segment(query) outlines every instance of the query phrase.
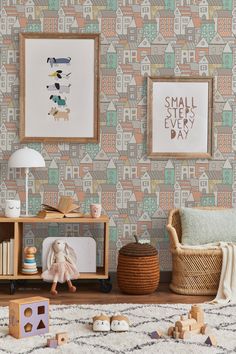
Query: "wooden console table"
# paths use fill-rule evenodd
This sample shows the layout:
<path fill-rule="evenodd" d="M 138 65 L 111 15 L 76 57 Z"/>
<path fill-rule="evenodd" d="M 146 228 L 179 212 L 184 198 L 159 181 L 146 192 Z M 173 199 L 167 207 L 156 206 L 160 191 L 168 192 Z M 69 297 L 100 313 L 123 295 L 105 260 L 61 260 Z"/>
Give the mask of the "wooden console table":
<path fill-rule="evenodd" d="M 109 259 L 109 219 L 106 215 L 99 218 L 86 217 L 78 218 L 62 218 L 58 219 L 54 218 L 46 219 L 35 217 L 6 218 L 2 216 L 0 219 L 0 241 L 2 241 L 10 238 L 14 238 L 14 275 L 0 275 L 0 280 L 10 280 L 10 294 L 15 293 L 15 282 L 18 280 L 26 280 L 41 279 L 42 268 L 38 268 L 39 272 L 33 275 L 29 275 L 21 274 L 23 247 L 23 228 L 24 224 L 47 223 L 67 223 L 74 224 L 72 223 L 99 224 L 103 224 L 104 232 L 104 254 L 102 267 L 97 267 L 96 273 L 81 273 L 79 279 L 96 279 L 100 281 L 100 290 L 103 292 L 110 292 L 112 288 L 112 285 L 110 281 L 108 269 L 109 265 L 108 261 Z"/>

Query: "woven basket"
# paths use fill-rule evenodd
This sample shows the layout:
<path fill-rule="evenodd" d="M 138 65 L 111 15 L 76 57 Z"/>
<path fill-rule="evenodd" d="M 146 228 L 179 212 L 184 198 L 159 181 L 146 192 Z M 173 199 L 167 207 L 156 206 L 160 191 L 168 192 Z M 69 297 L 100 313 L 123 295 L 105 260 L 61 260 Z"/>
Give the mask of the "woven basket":
<path fill-rule="evenodd" d="M 179 211 L 180 210 L 176 209 L 170 211 L 167 227 L 170 239 L 172 258 L 172 280 L 170 285 L 170 289 L 179 294 L 192 295 L 215 295 L 217 292 L 220 278 L 222 263 L 222 249 L 210 250 L 205 249 L 193 250 L 180 249 L 180 247 L 182 236 L 181 221 Z M 213 210 L 218 208 L 204 208 Z"/>
<path fill-rule="evenodd" d="M 118 259 L 117 275 L 118 285 L 121 291 L 128 294 L 135 294 L 140 295 L 149 294 L 153 292 L 157 289 L 159 282 L 160 275 L 159 262 L 158 252 L 154 247 L 149 244 L 144 244 L 138 243 L 138 240 L 136 238 L 136 243 L 130 243 L 120 249 Z"/>

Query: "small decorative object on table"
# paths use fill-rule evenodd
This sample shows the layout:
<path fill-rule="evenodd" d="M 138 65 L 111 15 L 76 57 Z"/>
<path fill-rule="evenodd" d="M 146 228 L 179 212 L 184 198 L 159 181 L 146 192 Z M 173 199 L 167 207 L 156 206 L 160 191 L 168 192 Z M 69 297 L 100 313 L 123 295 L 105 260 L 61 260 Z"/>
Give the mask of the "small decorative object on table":
<path fill-rule="evenodd" d="M 20 216 L 20 200 L 6 200 L 5 209 L 5 216 L 8 217 L 16 218 Z"/>
<path fill-rule="evenodd" d="M 184 339 L 188 338 L 191 333 L 197 333 L 206 334 L 209 330 L 208 326 L 204 323 L 204 313 L 200 305 L 192 305 L 187 317 L 185 320 L 184 316 L 181 316 L 179 320 L 175 322 L 175 326 L 169 328 L 168 331 L 168 336 L 170 336 L 176 339 L 181 338 L 179 339 Z"/>
<path fill-rule="evenodd" d="M 94 316 L 93 319 L 93 331 L 98 332 L 106 332 L 110 331 L 110 317 L 104 314 L 99 314 L 101 315 Z"/>
<path fill-rule="evenodd" d="M 101 208 L 102 210 L 101 204 L 91 204 L 90 206 L 91 216 L 94 218 L 99 218 L 101 215 Z"/>
<path fill-rule="evenodd" d="M 38 272 L 37 266 L 36 264 L 35 255 L 37 251 L 37 248 L 35 247 L 25 247 L 24 252 L 24 261 L 22 271 L 23 274 L 29 274 L 27 275 L 33 274 L 37 274 Z"/>
<path fill-rule="evenodd" d="M 9 334 L 16 338 L 20 338 L 44 334 L 49 331 L 49 299 L 42 297 L 33 297 L 29 298 L 12 300 L 9 303 Z"/>
<path fill-rule="evenodd" d="M 76 262 L 77 258 L 75 252 L 64 240 L 58 239 L 52 243 L 47 259 L 47 269 L 42 274 L 43 280 L 48 281 L 52 281 L 51 294 L 56 296 L 57 292 L 56 287 L 58 282 L 62 283 L 67 282 L 68 286 L 70 292 L 76 292 L 76 287 L 72 285 L 71 279 L 78 279 L 80 274 L 76 267 Z"/>
<path fill-rule="evenodd" d="M 118 285 L 121 291 L 128 294 L 148 294 L 153 292 L 157 289 L 159 282 L 160 274 L 158 253 L 155 247 L 154 247 L 149 244 L 140 244 L 136 235 L 135 236 L 136 243 L 130 243 L 121 248 L 119 252 L 117 274 Z"/>

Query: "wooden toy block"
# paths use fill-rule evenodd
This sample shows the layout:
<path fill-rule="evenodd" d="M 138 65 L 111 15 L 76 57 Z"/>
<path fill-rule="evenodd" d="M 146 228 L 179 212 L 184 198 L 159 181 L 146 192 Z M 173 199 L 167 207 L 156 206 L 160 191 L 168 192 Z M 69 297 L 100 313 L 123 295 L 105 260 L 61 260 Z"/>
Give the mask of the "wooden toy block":
<path fill-rule="evenodd" d="M 58 344 L 58 343 L 57 339 L 53 338 L 49 338 L 51 339 L 47 339 L 47 347 L 53 348 L 57 348 Z"/>
<path fill-rule="evenodd" d="M 191 333 L 200 333 L 205 334 L 208 329 L 207 325 L 204 322 L 204 313 L 200 305 L 192 305 L 190 310 L 186 318 L 185 319 L 183 315 L 180 316 L 180 320 L 176 321 L 174 328 L 173 326 L 168 329 L 168 336 L 172 336 L 174 338 L 179 338 L 184 339 L 188 338 Z"/>
<path fill-rule="evenodd" d="M 150 335 L 151 339 L 160 339 L 162 337 L 162 333 L 158 330 L 157 331 L 153 331 Z"/>
<path fill-rule="evenodd" d="M 210 346 L 217 346 L 217 341 L 215 336 L 211 335 L 209 336 L 208 336 L 205 342 L 205 344 L 209 345 Z"/>
<path fill-rule="evenodd" d="M 68 342 L 68 333 L 66 332 L 60 332 L 62 333 L 57 333 L 56 335 L 56 339 L 58 343 L 58 345 L 62 345 Z"/>
<path fill-rule="evenodd" d="M 43 297 L 37 296 L 39 297 L 34 297 L 12 300 L 9 303 L 9 334 L 16 338 L 22 338 L 31 336 L 44 334 L 49 331 L 49 299 Z"/>
<path fill-rule="evenodd" d="M 209 334 L 210 330 L 209 326 L 206 324 L 202 327 L 201 332 L 201 333 L 205 335 Z"/>

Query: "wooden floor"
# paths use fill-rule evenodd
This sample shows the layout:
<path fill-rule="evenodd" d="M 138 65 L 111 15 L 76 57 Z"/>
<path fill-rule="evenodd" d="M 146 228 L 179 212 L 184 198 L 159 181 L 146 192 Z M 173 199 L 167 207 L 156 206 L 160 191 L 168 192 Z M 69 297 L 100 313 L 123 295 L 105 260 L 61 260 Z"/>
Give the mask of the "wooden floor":
<path fill-rule="evenodd" d="M 58 288 L 59 294 L 55 297 L 51 296 L 49 292 L 50 288 L 50 284 L 46 284 L 41 282 L 36 282 L 33 284 L 19 284 L 16 293 L 13 295 L 9 295 L 9 284 L 0 284 L 0 306 L 4 306 L 8 305 L 9 300 L 14 299 L 40 295 L 41 296 L 50 297 L 50 304 L 96 304 L 125 303 L 161 303 L 159 304 L 168 303 L 201 303 L 213 299 L 213 296 L 188 296 L 176 294 L 170 291 L 167 284 L 160 284 L 156 292 L 149 295 L 142 295 L 142 296 L 122 294 L 118 288 L 116 283 L 114 280 L 112 291 L 108 294 L 100 293 L 98 284 L 95 282 L 88 283 L 88 282 L 80 284 L 77 288 L 77 292 L 73 294 L 69 293 L 64 285 L 59 285 Z"/>

